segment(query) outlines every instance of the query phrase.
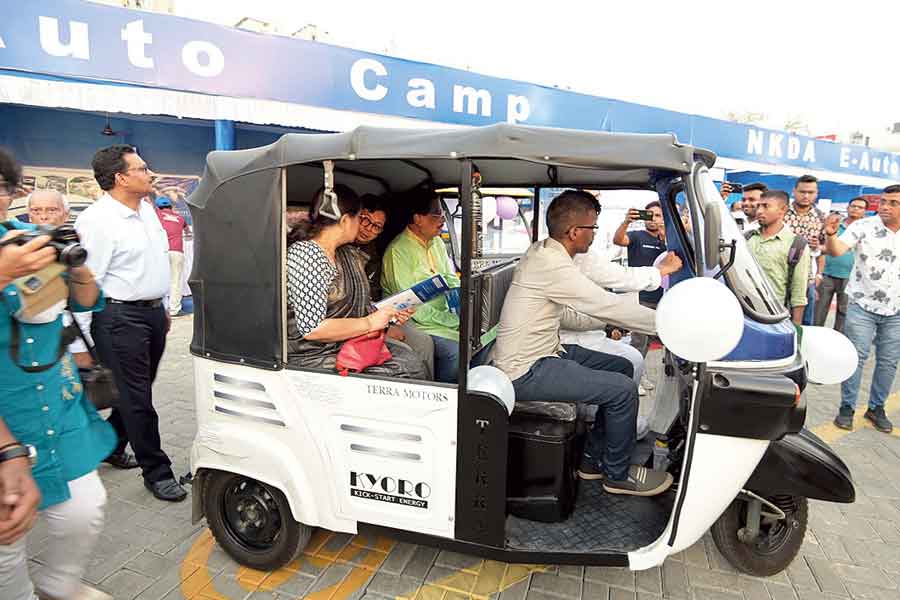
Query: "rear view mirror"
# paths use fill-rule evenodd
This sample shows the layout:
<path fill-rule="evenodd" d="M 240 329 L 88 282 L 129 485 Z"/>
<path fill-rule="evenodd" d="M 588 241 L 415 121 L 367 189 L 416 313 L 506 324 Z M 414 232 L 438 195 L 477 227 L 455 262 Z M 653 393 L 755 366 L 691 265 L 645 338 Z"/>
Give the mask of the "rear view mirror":
<path fill-rule="evenodd" d="M 706 211 L 704 217 L 704 262 L 706 269 L 713 269 L 719 266 L 719 262 L 721 250 L 720 246 L 721 226 L 721 214 L 717 205 L 712 203 L 706 205 Z"/>

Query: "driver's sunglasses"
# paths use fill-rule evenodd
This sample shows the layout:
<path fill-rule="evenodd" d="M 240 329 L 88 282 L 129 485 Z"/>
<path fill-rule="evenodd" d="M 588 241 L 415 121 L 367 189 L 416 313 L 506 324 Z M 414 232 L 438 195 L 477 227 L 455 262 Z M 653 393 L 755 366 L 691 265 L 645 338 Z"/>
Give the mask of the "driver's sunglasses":
<path fill-rule="evenodd" d="M 360 221 L 362 225 L 375 231 L 379 233 L 383 232 L 384 228 L 384 224 L 380 224 L 374 221 L 369 217 L 365 215 L 360 215 Z"/>
<path fill-rule="evenodd" d="M 573 226 L 572 229 L 588 229 L 593 230 L 595 231 L 599 229 L 599 226 L 595 225 L 591 225 L 593 226 Z"/>

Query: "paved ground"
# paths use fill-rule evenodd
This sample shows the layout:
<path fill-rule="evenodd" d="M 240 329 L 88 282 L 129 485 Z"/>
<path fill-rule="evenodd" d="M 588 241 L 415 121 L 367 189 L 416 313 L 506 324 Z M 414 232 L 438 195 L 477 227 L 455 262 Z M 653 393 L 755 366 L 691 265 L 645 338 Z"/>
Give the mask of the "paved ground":
<path fill-rule="evenodd" d="M 101 469 L 110 496 L 105 531 L 85 578 L 114 596 L 117 600 L 289 598 L 384 600 L 393 597 L 445 600 L 467 597 L 527 600 L 659 600 L 663 598 L 710 600 L 884 600 L 900 598 L 900 432 L 884 436 L 860 422 L 852 434 L 830 426 L 838 398 L 837 386 L 812 386 L 809 392 L 807 425 L 829 441 L 853 470 L 858 496 L 855 505 L 811 504 L 810 526 L 802 552 L 786 572 L 765 580 L 739 575 L 725 562 L 708 537 L 653 570 L 634 573 L 624 569 L 504 564 L 397 542 L 389 539 L 317 533 L 302 558 L 276 573 L 263 573 L 237 566 L 214 543 L 205 526 L 190 524 L 190 501 L 174 505 L 158 502 L 144 490 L 138 473 Z M 191 326 L 190 316 L 176 319 L 155 390 L 164 447 L 174 459 L 176 473 L 185 474 L 195 428 L 192 398 L 193 372 L 187 349 Z M 41 551 L 46 541 L 45 529 L 40 523 L 29 537 L 34 568 L 40 568 Z M 895 393 L 887 410 L 900 422 L 900 397 Z"/>

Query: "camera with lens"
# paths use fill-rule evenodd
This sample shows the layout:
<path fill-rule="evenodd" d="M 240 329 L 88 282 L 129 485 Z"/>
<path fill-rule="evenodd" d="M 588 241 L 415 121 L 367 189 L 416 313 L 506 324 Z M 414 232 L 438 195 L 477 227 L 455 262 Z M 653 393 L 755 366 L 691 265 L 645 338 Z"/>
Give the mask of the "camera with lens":
<path fill-rule="evenodd" d="M 57 261 L 68 268 L 79 267 L 85 263 L 87 256 L 87 251 L 81 246 L 79 236 L 72 225 L 65 224 L 57 227 L 41 225 L 34 230 L 27 230 L 15 237 L 0 242 L 0 246 L 11 244 L 23 245 L 32 240 L 43 235 L 47 235 L 51 238 L 47 245 L 54 248 L 57 254 Z"/>

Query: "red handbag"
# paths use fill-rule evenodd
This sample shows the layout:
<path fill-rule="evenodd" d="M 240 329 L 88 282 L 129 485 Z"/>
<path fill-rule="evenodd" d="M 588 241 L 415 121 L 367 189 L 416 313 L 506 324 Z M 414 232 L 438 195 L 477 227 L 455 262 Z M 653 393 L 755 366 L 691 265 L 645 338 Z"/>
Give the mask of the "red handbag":
<path fill-rule="evenodd" d="M 350 372 L 358 373 L 370 367 L 380 365 L 391 360 L 392 356 L 385 342 L 385 331 L 377 331 L 346 340 L 342 345 L 336 359 L 336 369 L 340 375 L 345 376 Z"/>

